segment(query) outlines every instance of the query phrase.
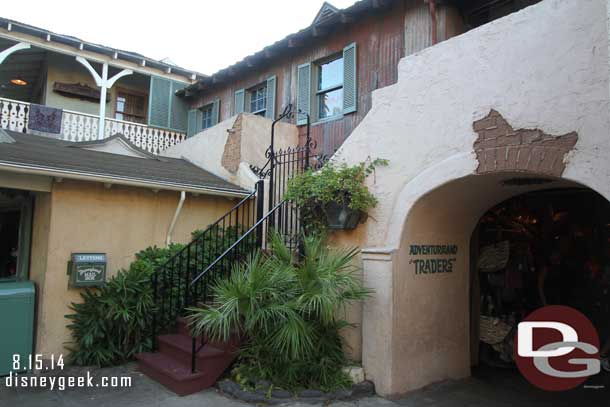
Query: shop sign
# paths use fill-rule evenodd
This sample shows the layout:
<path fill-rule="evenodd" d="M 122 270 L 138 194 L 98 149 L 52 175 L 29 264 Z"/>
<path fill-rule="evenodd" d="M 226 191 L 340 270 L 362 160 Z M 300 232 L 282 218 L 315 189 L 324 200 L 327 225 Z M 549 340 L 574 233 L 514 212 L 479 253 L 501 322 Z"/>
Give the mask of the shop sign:
<path fill-rule="evenodd" d="M 70 276 L 70 285 L 74 287 L 85 287 L 100 286 L 105 283 L 107 260 L 106 253 L 73 253 L 68 266 L 68 273 Z"/>
<path fill-rule="evenodd" d="M 408 262 L 414 265 L 414 270 L 416 275 L 425 274 L 430 274 L 449 273 L 453 272 L 456 257 L 451 257 L 457 255 L 458 249 L 457 245 L 410 245 L 409 255 L 413 256 L 417 256 L 421 258 L 412 259 Z"/>

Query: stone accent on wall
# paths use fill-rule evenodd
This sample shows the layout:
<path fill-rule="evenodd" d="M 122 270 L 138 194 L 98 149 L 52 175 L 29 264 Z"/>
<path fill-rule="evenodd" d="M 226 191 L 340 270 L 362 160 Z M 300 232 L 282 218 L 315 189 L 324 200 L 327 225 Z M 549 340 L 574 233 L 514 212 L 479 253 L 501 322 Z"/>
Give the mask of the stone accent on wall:
<path fill-rule="evenodd" d="M 578 135 L 575 131 L 561 135 L 550 135 L 538 129 L 515 129 L 504 119 L 500 113 L 492 109 L 487 116 L 473 123 L 473 129 L 479 135 L 473 146 L 479 164 L 476 171 L 478 174 L 507 171 L 522 171 L 555 176 L 561 176 L 565 168 L 564 156 L 573 149 L 578 139 Z"/>
<path fill-rule="evenodd" d="M 237 172 L 241 161 L 241 148 L 242 126 L 242 115 L 240 114 L 236 119 L 231 129 L 227 130 L 229 132 L 221 160 L 221 165 L 230 172 L 234 174 Z"/>

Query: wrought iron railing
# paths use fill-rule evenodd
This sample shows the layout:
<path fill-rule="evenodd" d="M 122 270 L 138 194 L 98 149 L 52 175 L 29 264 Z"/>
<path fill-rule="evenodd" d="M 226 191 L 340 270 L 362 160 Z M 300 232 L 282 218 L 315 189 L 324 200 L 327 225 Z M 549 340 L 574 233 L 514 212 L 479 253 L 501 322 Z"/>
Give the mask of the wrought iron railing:
<path fill-rule="evenodd" d="M 274 147 L 274 136 L 275 126 L 279 121 L 293 116 L 292 108 L 289 104 L 271 126 L 271 143 L 266 153 L 268 160 L 262 168 L 251 167 L 260 178 L 255 191 L 246 198 L 173 257 L 153 275 L 154 298 L 157 308 L 153 322 L 153 344 L 156 344 L 156 335 L 164 330 L 169 330 L 189 306 L 207 304 L 210 299 L 210 284 L 212 280 L 229 274 L 231 270 L 253 252 L 267 248 L 267 239 L 272 230 L 279 234 L 289 248 L 294 250 L 298 249 L 301 230 L 300 214 L 298 208 L 291 202 L 283 199 L 290 178 L 307 170 L 311 165 L 318 166 L 323 162 L 323 156 L 310 157 L 310 150 L 315 147 L 309 136 L 309 119 L 307 123 L 307 141 L 305 145 L 276 151 Z M 204 345 L 204 337 L 202 334 L 199 339 L 192 337 L 191 362 L 192 372 L 196 371 L 197 354 Z M 267 211 L 264 207 L 266 178 L 269 186 Z"/>
<path fill-rule="evenodd" d="M 152 275 L 153 297 L 156 308 L 152 320 L 152 331 L 153 349 L 156 349 L 156 338 L 158 334 L 171 331 L 175 325 L 178 317 L 182 316 L 187 307 L 207 302 L 210 279 L 209 275 L 195 284 L 190 284 L 210 263 L 214 261 L 223 253 L 262 217 L 263 181 L 259 181 L 255 191 L 243 199 L 223 216 L 208 227 L 158 269 Z M 243 251 L 235 251 L 232 259 L 227 258 L 218 265 L 215 278 L 229 272 L 233 262 L 238 260 L 246 255 L 248 251 L 260 246 L 259 236 L 249 237 L 248 246 L 239 247 Z"/>

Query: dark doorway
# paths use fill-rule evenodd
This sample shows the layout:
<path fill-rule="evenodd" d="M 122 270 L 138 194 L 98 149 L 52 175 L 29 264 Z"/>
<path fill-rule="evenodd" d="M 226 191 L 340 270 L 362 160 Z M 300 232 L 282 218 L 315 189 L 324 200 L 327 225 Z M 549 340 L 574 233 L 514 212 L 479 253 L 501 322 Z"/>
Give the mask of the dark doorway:
<path fill-rule="evenodd" d="M 32 221 L 32 198 L 27 191 L 22 191 L 6 189 L 0 189 L 0 281 L 27 280 L 29 269 L 30 245 Z"/>
<path fill-rule="evenodd" d="M 514 338 L 517 324 L 533 311 L 545 305 L 567 305 L 580 311 L 592 321 L 599 333 L 603 356 L 609 356 L 610 348 L 610 203 L 600 195 L 589 189 L 574 188 L 537 191 L 513 197 L 488 210 L 479 221 L 472 238 L 471 320 L 473 326 L 471 347 L 474 377 L 490 385 L 519 389 L 519 393 L 557 402 L 557 398 L 534 388 L 520 375 L 514 362 Z M 600 374 L 590 378 L 586 385 L 571 392 L 577 400 L 592 402 L 610 389 L 610 372 L 602 370 Z"/>

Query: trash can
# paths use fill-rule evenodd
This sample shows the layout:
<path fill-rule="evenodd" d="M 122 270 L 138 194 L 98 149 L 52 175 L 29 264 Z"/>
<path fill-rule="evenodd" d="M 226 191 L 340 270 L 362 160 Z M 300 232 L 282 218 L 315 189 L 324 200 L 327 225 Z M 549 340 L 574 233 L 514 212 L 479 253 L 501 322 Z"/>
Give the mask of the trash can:
<path fill-rule="evenodd" d="M 34 316 L 35 302 L 35 287 L 32 281 L 22 281 L 20 282 L 0 282 L 0 376 L 8 375 L 13 369 L 13 361 L 14 355 L 19 355 L 19 370 L 24 370 L 28 365 L 28 361 L 33 349 Z"/>

